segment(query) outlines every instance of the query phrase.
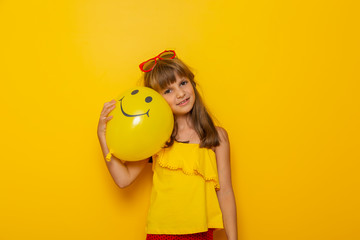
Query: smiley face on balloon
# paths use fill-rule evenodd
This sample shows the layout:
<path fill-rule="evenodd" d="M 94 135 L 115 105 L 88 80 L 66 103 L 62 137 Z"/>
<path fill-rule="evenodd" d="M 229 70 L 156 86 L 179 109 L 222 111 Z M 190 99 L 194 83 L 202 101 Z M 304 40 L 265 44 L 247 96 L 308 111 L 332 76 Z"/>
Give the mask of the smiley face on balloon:
<path fill-rule="evenodd" d="M 109 149 L 116 158 L 127 161 L 136 161 L 145 159 L 155 154 L 164 146 L 165 142 L 169 139 L 173 129 L 174 120 L 171 108 L 163 97 L 153 89 L 145 87 L 139 87 L 130 89 L 122 94 L 117 98 L 116 107 L 109 115 L 113 115 L 113 118 L 107 123 L 106 138 Z"/>
<path fill-rule="evenodd" d="M 120 104 L 121 110 L 124 116 L 129 117 L 134 117 L 141 116 L 146 114 L 149 118 L 149 110 L 151 109 L 148 109 L 145 113 L 135 114 L 134 115 L 128 114 L 123 110 L 123 107 L 122 102 L 125 97 L 124 95 L 119 101 L 120 101 Z M 145 99 L 146 104 L 147 103 L 150 103 L 152 101 L 152 97 L 151 96 L 147 96 Z M 131 95 L 134 95 L 138 93 L 139 91 L 138 89 L 131 91 Z M 135 107 L 139 110 L 141 108 L 140 104 Z"/>

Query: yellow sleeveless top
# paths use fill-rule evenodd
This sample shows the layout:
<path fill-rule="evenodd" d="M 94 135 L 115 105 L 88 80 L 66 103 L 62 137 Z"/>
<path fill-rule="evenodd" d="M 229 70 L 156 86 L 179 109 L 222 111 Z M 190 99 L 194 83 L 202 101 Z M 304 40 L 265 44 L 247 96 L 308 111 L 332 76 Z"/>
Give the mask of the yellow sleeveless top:
<path fill-rule="evenodd" d="M 216 156 L 213 150 L 205 148 L 200 148 L 198 144 L 175 142 L 171 147 L 163 149 L 153 157 L 153 183 L 147 220 L 146 232 L 149 234 L 188 234 L 201 232 L 205 232 L 209 228 L 222 229 L 223 225 L 222 214 L 217 197 L 216 190 L 220 190 L 216 160 Z"/>

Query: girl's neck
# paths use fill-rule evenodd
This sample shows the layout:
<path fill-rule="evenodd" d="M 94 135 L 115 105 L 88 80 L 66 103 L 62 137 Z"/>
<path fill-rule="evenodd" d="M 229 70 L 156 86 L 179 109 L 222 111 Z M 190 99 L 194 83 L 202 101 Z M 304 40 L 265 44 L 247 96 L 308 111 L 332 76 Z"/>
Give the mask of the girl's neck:
<path fill-rule="evenodd" d="M 188 114 L 184 115 L 176 116 L 175 118 L 177 125 L 179 131 L 180 129 L 180 131 L 184 129 L 193 128 L 193 124 L 192 123 L 190 114 Z"/>
<path fill-rule="evenodd" d="M 175 139 L 177 141 L 191 143 L 199 143 L 200 141 L 194 128 L 190 114 L 186 114 L 188 115 L 176 116 L 175 118 L 177 126 L 177 133 Z"/>

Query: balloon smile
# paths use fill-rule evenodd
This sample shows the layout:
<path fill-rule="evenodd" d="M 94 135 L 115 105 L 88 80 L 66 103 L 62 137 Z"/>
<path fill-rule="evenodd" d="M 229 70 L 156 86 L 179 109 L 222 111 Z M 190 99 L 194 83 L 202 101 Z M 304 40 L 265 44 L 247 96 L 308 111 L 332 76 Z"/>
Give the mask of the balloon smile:
<path fill-rule="evenodd" d="M 122 101 L 125 96 L 119 100 L 120 102 L 120 104 L 121 110 L 124 116 L 129 117 L 135 117 L 139 116 L 146 115 L 149 117 L 149 113 L 150 109 L 148 109 L 148 111 L 146 113 L 133 115 L 128 114 L 123 110 Z"/>

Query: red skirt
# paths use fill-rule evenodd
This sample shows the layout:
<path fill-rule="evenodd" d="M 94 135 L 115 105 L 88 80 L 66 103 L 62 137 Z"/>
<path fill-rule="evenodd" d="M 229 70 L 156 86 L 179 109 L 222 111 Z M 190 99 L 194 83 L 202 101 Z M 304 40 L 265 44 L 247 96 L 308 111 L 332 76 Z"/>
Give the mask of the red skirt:
<path fill-rule="evenodd" d="M 213 240 L 213 230 L 215 229 L 208 229 L 208 231 L 207 232 L 203 232 L 192 234 L 176 235 L 158 234 L 147 234 L 147 236 L 146 240 Z"/>

